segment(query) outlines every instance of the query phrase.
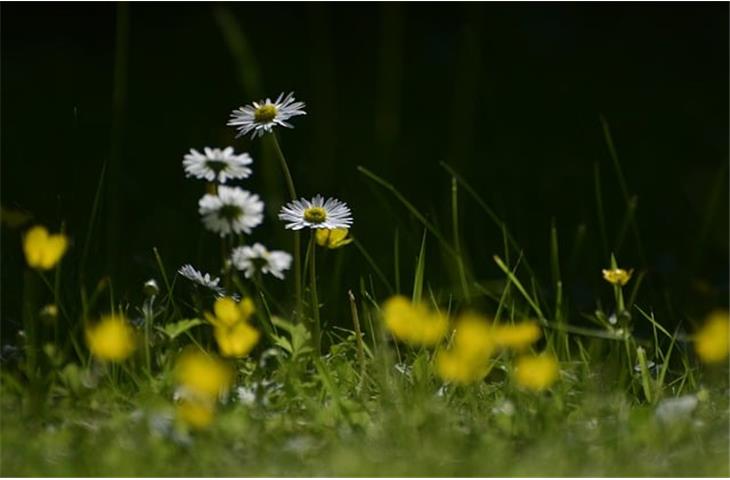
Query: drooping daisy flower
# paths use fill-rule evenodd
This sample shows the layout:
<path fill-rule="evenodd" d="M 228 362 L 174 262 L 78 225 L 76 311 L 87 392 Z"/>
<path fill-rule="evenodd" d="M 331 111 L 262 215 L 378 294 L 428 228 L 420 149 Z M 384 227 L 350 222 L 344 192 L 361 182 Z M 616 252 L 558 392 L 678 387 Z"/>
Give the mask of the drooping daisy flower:
<path fill-rule="evenodd" d="M 282 251 L 269 251 L 261 243 L 256 243 L 252 246 L 241 246 L 233 250 L 231 259 L 234 266 L 239 270 L 244 271 L 245 278 L 251 278 L 258 269 L 264 274 L 269 273 L 279 279 L 284 279 L 284 271 L 291 267 L 292 257 L 289 253 Z"/>
<path fill-rule="evenodd" d="M 238 137 L 251 133 L 251 138 L 255 138 L 271 131 L 273 127 L 279 125 L 290 128 L 294 127 L 285 121 L 292 117 L 299 115 L 306 115 L 304 102 L 296 102 L 292 92 L 285 96 L 282 92 L 273 103 L 269 98 L 239 108 L 231 113 L 231 117 L 228 123 L 229 126 L 235 126 L 238 130 Z"/>
<path fill-rule="evenodd" d="M 350 209 L 345 203 L 331 197 L 325 201 L 321 195 L 317 195 L 310 201 L 305 199 L 295 200 L 289 203 L 282 208 L 279 214 L 279 219 L 286 222 L 285 228 L 294 230 L 298 230 L 308 227 L 314 229 L 319 229 L 324 228 L 328 229 L 349 228 L 353 222 Z"/>
<path fill-rule="evenodd" d="M 207 273 L 203 275 L 200 271 L 196 270 L 192 265 L 186 264 L 179 269 L 178 273 L 195 283 L 204 287 L 212 290 L 220 294 L 223 290 L 219 286 L 220 278 L 216 277 L 211 277 L 211 275 Z"/>
<path fill-rule="evenodd" d="M 228 147 L 222 150 L 218 148 L 212 148 L 204 147 L 204 155 L 192 148 L 189 154 L 185 155 L 183 163 L 187 177 L 193 177 L 206 180 L 211 182 L 217 179 L 218 182 L 224 183 L 229 179 L 235 179 L 246 178 L 250 176 L 253 171 L 246 166 L 253 162 L 252 158 L 246 153 L 236 155 L 232 147 Z"/>
<path fill-rule="evenodd" d="M 236 187 L 219 186 L 217 194 L 206 194 L 199 200 L 199 212 L 203 217 L 203 224 L 211 231 L 217 233 L 222 237 L 231 233 L 250 233 L 251 229 L 259 225 L 263 220 L 263 214 L 264 204 L 257 195 Z"/>

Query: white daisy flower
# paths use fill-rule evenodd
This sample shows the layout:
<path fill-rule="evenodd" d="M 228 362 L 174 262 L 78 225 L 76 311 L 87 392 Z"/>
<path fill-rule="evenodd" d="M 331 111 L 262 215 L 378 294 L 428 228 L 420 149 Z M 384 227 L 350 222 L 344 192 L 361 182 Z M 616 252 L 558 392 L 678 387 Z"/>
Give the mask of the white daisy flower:
<path fill-rule="evenodd" d="M 178 273 L 197 284 L 210 289 L 218 293 L 223 292 L 222 288 L 218 286 L 220 279 L 217 277 L 211 277 L 211 275 L 207 273 L 203 275 L 200 271 L 196 270 L 192 265 L 186 264 L 179 269 Z"/>
<path fill-rule="evenodd" d="M 326 228 L 326 229 L 349 228 L 353 221 L 349 207 L 343 202 L 333 198 L 329 198 L 325 201 L 321 195 L 317 195 L 310 201 L 305 199 L 295 200 L 282 207 L 279 215 L 279 219 L 286 222 L 285 228 L 294 230 L 298 230 L 308 227 L 314 229 Z"/>
<path fill-rule="evenodd" d="M 237 179 L 246 178 L 251 175 L 252 170 L 246 166 L 252 164 L 253 160 L 246 152 L 236 156 L 232 147 L 228 147 L 224 149 L 204 147 L 204 155 L 192 148 L 189 154 L 185 155 L 183 163 L 187 177 L 193 177 L 206 180 L 211 182 L 217 179 L 219 183 L 224 183 L 229 179 Z"/>
<path fill-rule="evenodd" d="M 203 217 L 203 222 L 208 230 L 217 233 L 222 237 L 231 233 L 250 233 L 251 229 L 262 223 L 263 217 L 264 204 L 257 195 L 237 187 L 218 186 L 217 194 L 206 194 L 199 200 L 199 212 Z"/>
<path fill-rule="evenodd" d="M 273 127 L 279 125 L 290 128 L 294 127 L 285 121 L 290 118 L 299 115 L 306 115 L 304 102 L 296 102 L 292 92 L 285 97 L 282 92 L 273 103 L 269 98 L 239 108 L 231 113 L 231 117 L 228 123 L 229 126 L 235 126 L 238 130 L 238 137 L 251 133 L 251 138 L 255 138 L 264 134 L 271 132 Z"/>
<path fill-rule="evenodd" d="M 264 274 L 269 273 L 280 279 L 284 279 L 284 271 L 290 268 L 292 261 L 292 257 L 289 253 L 282 251 L 269 251 L 261 243 L 256 243 L 252 246 L 241 246 L 233 250 L 231 259 L 234 266 L 239 270 L 244 271 L 245 278 L 251 278 L 258 269 Z"/>

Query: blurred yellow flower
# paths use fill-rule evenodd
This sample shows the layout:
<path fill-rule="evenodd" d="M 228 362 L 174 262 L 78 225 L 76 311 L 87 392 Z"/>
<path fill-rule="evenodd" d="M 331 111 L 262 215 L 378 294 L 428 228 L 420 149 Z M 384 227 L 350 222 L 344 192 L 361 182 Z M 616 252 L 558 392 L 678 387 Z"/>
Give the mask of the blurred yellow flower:
<path fill-rule="evenodd" d="M 627 271 L 623 269 L 619 268 L 613 268 L 611 269 L 603 269 L 602 271 L 604 279 L 610 283 L 614 285 L 625 286 L 629 281 L 633 273 L 633 268 Z"/>
<path fill-rule="evenodd" d="M 730 352 L 730 313 L 726 310 L 718 310 L 713 311 L 708 315 L 702 328 L 694 335 L 696 353 L 703 362 L 708 363 L 719 363 L 726 360 Z"/>
<path fill-rule="evenodd" d="M 456 349 L 450 350 L 440 350 L 437 354 L 435 359 L 436 365 L 436 372 L 443 380 L 459 384 L 469 384 L 483 379 L 489 371 L 488 356 L 481 358 L 467 355 L 463 352 Z"/>
<path fill-rule="evenodd" d="M 214 398 L 229 389 L 233 379 L 233 372 L 224 362 L 208 354 L 196 349 L 189 349 L 182 353 L 176 362 L 175 371 L 176 382 L 195 397 Z"/>
<path fill-rule="evenodd" d="M 419 346 L 431 346 L 440 342 L 447 332 L 448 326 L 448 320 L 446 316 L 430 310 L 424 304 L 412 304 L 410 300 L 402 296 L 394 296 L 387 300 L 383 307 L 383 316 L 386 327 L 396 339 L 408 344 Z"/>
<path fill-rule="evenodd" d="M 348 237 L 349 229 L 345 228 L 327 229 L 316 229 L 316 241 L 319 246 L 326 247 L 330 249 L 334 249 L 342 247 L 352 242 L 353 238 Z"/>
<path fill-rule="evenodd" d="M 465 313 L 460 316 L 454 331 L 453 349 L 457 351 L 462 358 L 479 359 L 486 359 L 493 353 L 495 345 L 493 341 L 491 328 L 486 318 L 470 313 Z"/>
<path fill-rule="evenodd" d="M 517 384 L 522 387 L 530 390 L 537 391 L 543 390 L 548 388 L 558 379 L 559 373 L 559 364 L 556 358 L 550 354 L 542 354 L 537 356 L 521 356 L 516 360 L 514 373 Z"/>
<path fill-rule="evenodd" d="M 205 314 L 206 318 L 214 325 L 219 326 L 232 326 L 240 322 L 247 322 L 251 316 L 255 311 L 255 307 L 252 300 L 247 297 L 238 303 L 233 299 L 229 297 L 222 297 L 217 299 L 214 305 L 214 316 L 207 312 Z"/>
<path fill-rule="evenodd" d="M 516 350 L 524 350 L 538 340 L 541 335 L 541 330 L 538 324 L 533 321 L 527 321 L 511 325 L 506 324 L 500 325 L 495 325 L 492 329 L 492 340 L 498 347 L 507 348 L 512 348 Z"/>
<path fill-rule="evenodd" d="M 44 270 L 48 270 L 54 267 L 59 261 L 64 254 L 68 247 L 68 240 L 66 236 L 62 234 L 56 234 L 50 235 L 47 229 L 42 226 L 35 226 L 26 232 L 23 241 L 23 247 L 27 263 L 30 267 Z"/>
<path fill-rule="evenodd" d="M 124 360 L 131 355 L 135 348 L 135 335 L 134 330 L 123 315 L 111 314 L 103 316 L 99 322 L 95 325 L 91 325 L 86 328 L 86 338 L 87 344 L 92 354 L 99 359 L 114 362 L 119 362 Z"/>
<path fill-rule="evenodd" d="M 240 358 L 246 356 L 258 342 L 260 337 L 260 332 L 246 322 L 239 322 L 231 326 L 215 326 L 214 335 L 219 347 L 220 351 L 223 356 Z"/>
<path fill-rule="evenodd" d="M 489 371 L 489 359 L 494 351 L 495 345 L 492 339 L 491 329 L 486 318 L 470 313 L 461 315 L 456 325 L 452 347 L 450 350 L 440 350 L 436 357 L 436 372 L 443 380 L 460 384 L 468 384 L 483 379 Z"/>
<path fill-rule="evenodd" d="M 206 428 L 213 422 L 215 415 L 215 404 L 211 402 L 207 402 L 194 400 L 183 400 L 177 404 L 176 410 L 177 416 L 180 420 L 191 428 L 200 430 Z"/>
<path fill-rule="evenodd" d="M 247 297 L 237 304 L 230 296 L 217 299 L 214 305 L 214 315 L 206 312 L 205 316 L 214 327 L 214 335 L 222 356 L 239 358 L 248 354 L 257 343 L 261 334 L 247 322 L 256 310 L 253 301 Z"/>

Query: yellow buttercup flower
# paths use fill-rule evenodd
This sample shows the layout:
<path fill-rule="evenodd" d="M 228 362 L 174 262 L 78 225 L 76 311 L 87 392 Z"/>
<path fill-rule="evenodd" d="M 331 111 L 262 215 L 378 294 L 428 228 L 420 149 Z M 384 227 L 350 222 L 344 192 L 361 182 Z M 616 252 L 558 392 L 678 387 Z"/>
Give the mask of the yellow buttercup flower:
<path fill-rule="evenodd" d="M 455 329 L 452 349 L 439 351 L 436 357 L 436 372 L 443 380 L 460 384 L 468 384 L 483 379 L 489 371 L 489 360 L 495 348 L 491 328 L 486 319 L 475 314 L 467 313 L 460 317 Z"/>
<path fill-rule="evenodd" d="M 66 236 L 62 234 L 56 234 L 50 235 L 47 229 L 42 226 L 35 226 L 26 232 L 23 241 L 23 247 L 27 263 L 30 267 L 44 270 L 48 270 L 54 267 L 61 259 L 68 247 L 68 240 Z"/>
<path fill-rule="evenodd" d="M 207 312 L 205 314 L 206 318 L 213 324 L 217 326 L 232 326 L 240 322 L 247 322 L 255 311 L 255 307 L 253 301 L 247 297 L 238 303 L 230 297 L 222 297 L 217 299 L 214 305 L 214 316 Z"/>
<path fill-rule="evenodd" d="M 211 402 L 200 401 L 196 400 L 183 400 L 177 404 L 176 411 L 177 417 L 185 424 L 194 429 L 201 430 L 207 427 L 213 422 L 215 415 L 215 404 Z"/>
<path fill-rule="evenodd" d="M 230 297 L 223 297 L 218 299 L 214 305 L 214 315 L 206 312 L 205 316 L 214 327 L 214 335 L 222 356 L 239 358 L 248 354 L 258 342 L 260 335 L 258 331 L 248 323 L 255 310 L 254 302 L 248 297 L 237 303 Z"/>
<path fill-rule="evenodd" d="M 493 353 L 495 345 L 492 336 L 492 330 L 486 319 L 475 314 L 467 313 L 460 316 L 455 328 L 453 344 L 453 349 L 457 351 L 462 358 L 477 359 L 486 359 Z"/>
<path fill-rule="evenodd" d="M 189 393 L 196 397 L 209 398 L 214 398 L 229 389 L 233 379 L 233 372 L 225 363 L 215 357 L 195 349 L 190 349 L 183 352 L 176 362 L 175 371 L 175 376 L 178 384 L 182 386 Z"/>
<path fill-rule="evenodd" d="M 476 361 L 474 358 L 465 357 L 459 350 L 440 350 L 436 356 L 436 370 L 439 377 L 446 381 L 466 385 L 481 380 L 488 374 L 489 367 L 487 362 Z"/>
<path fill-rule="evenodd" d="M 216 326 L 214 332 L 214 336 L 219 347 L 222 356 L 240 358 L 246 356 L 258 342 L 260 337 L 260 332 L 246 322 L 239 322 L 231 326 Z"/>
<path fill-rule="evenodd" d="M 528 390 L 539 391 L 549 388 L 558 378 L 559 374 L 559 365 L 557 360 L 552 354 L 544 354 L 537 356 L 522 356 L 517 359 L 515 366 L 514 377 L 518 385 Z"/>
<path fill-rule="evenodd" d="M 325 247 L 331 249 L 336 249 L 347 245 L 353 241 L 352 237 L 348 237 L 349 229 L 345 228 L 337 228 L 333 229 L 317 229 L 315 235 L 316 241 L 319 246 Z"/>
<path fill-rule="evenodd" d="M 602 271 L 604 279 L 610 283 L 614 285 L 625 286 L 629 281 L 633 273 L 633 269 L 627 270 L 629 271 L 619 268 L 613 268 L 611 269 L 603 269 Z"/>
<path fill-rule="evenodd" d="M 103 316 L 97 324 L 87 327 L 86 332 L 86 338 L 87 344 L 92 354 L 98 359 L 115 362 L 121 362 L 130 356 L 134 350 L 136 345 L 134 330 L 123 315 L 111 314 Z"/>
<path fill-rule="evenodd" d="M 524 350 L 538 340 L 541 335 L 541 330 L 537 323 L 532 321 L 527 321 L 512 325 L 495 325 L 492 330 L 492 339 L 495 345 L 504 348 L 512 348 L 516 350 Z"/>
<path fill-rule="evenodd" d="M 715 310 L 708 315 L 702 328 L 694 335 L 696 353 L 703 362 L 708 363 L 720 363 L 726 360 L 730 352 L 730 313 L 726 310 Z"/>
<path fill-rule="evenodd" d="M 383 316 L 386 327 L 395 338 L 409 344 L 419 346 L 431 346 L 440 342 L 447 332 L 448 326 L 448 320 L 446 316 L 430 310 L 423 304 L 412 304 L 410 300 L 402 296 L 394 296 L 387 300 L 383 307 Z"/>

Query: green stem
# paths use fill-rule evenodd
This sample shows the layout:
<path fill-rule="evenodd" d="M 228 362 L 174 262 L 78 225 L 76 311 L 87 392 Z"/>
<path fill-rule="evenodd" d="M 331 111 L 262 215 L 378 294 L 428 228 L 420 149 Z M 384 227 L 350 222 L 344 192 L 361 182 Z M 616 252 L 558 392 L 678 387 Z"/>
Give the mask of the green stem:
<path fill-rule="evenodd" d="M 302 293 L 301 251 L 301 235 L 299 231 L 294 231 L 294 273 L 295 293 L 297 309 L 296 311 L 298 319 L 301 319 Z M 292 201 L 296 200 L 297 196 L 293 180 L 286 160 L 282 151 L 275 133 L 272 132 L 270 136 L 274 146 L 275 151 L 279 159 L 285 178 L 290 197 Z"/>
<path fill-rule="evenodd" d="M 309 251 L 310 288 L 313 318 L 312 323 L 312 334 L 315 352 L 318 356 L 321 352 L 321 331 L 319 311 L 319 305 L 316 280 L 316 269 L 315 252 L 316 248 L 315 237 L 315 231 L 312 229 Z"/>
<path fill-rule="evenodd" d="M 144 326 L 145 348 L 145 360 L 148 376 L 152 379 L 152 366 L 150 350 L 150 327 L 154 317 L 153 307 L 154 296 L 148 299 L 146 304 L 143 308 L 144 316 Z"/>

